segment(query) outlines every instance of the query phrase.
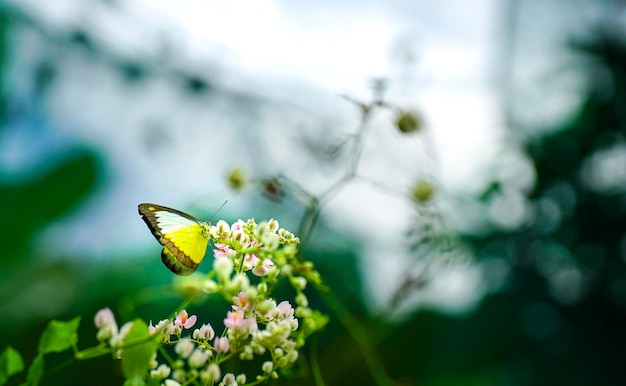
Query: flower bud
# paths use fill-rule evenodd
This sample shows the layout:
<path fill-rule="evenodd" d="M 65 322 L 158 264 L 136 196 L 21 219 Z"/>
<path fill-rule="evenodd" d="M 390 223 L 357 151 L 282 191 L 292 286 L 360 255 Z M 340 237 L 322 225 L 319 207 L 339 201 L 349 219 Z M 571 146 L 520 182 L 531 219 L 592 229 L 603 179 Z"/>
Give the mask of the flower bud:
<path fill-rule="evenodd" d="M 199 349 L 195 349 L 189 358 L 188 361 L 190 367 L 193 368 L 199 368 L 203 366 L 206 362 L 208 358 L 208 353 Z"/>
<path fill-rule="evenodd" d="M 258 296 L 258 291 L 256 287 L 252 286 L 245 291 L 245 296 L 247 300 L 248 304 L 256 304 Z"/>
<path fill-rule="evenodd" d="M 297 289 L 304 290 L 306 286 L 307 282 L 307 281 L 304 277 L 298 276 L 299 277 L 294 277 L 291 281 L 293 286 L 297 288 Z"/>
<path fill-rule="evenodd" d="M 419 179 L 412 185 L 411 190 L 411 199 L 416 202 L 422 204 L 426 203 L 432 199 L 435 193 L 435 189 L 433 185 L 428 181 L 423 179 Z"/>
<path fill-rule="evenodd" d="M 294 341 L 288 340 L 284 342 L 283 347 L 284 349 L 289 351 L 289 352 L 293 351 L 296 347 L 296 342 Z"/>
<path fill-rule="evenodd" d="M 221 235 L 230 232 L 230 228 L 229 224 L 225 221 L 223 220 L 219 220 L 216 225 L 216 230 L 219 235 Z"/>
<path fill-rule="evenodd" d="M 176 343 L 175 347 L 175 351 L 179 356 L 183 358 L 187 358 L 191 355 L 194 350 L 195 346 L 193 342 L 191 340 L 187 339 L 182 339 Z"/>
<path fill-rule="evenodd" d="M 266 294 L 268 290 L 268 287 L 266 283 L 264 282 L 262 282 L 258 284 L 257 287 L 258 294 L 262 296 Z"/>
<path fill-rule="evenodd" d="M 213 266 L 217 273 L 221 280 L 227 280 L 230 276 L 234 268 L 233 263 L 230 258 L 224 257 L 220 258 L 216 258 L 213 263 Z"/>
<path fill-rule="evenodd" d="M 205 280 L 203 284 L 203 291 L 208 294 L 214 293 L 217 292 L 218 288 L 217 283 L 215 283 L 215 281 L 208 279 L 209 280 Z"/>
<path fill-rule="evenodd" d="M 204 324 L 198 329 L 194 330 L 193 334 L 193 338 L 196 339 L 200 339 L 211 340 L 214 338 L 215 334 L 214 330 L 210 324 Z"/>
<path fill-rule="evenodd" d="M 270 231 L 272 232 L 276 232 L 279 228 L 279 223 L 278 221 L 274 219 L 270 219 L 267 224 Z"/>
<path fill-rule="evenodd" d="M 221 375 L 221 371 L 218 365 L 214 363 L 213 363 L 208 366 L 208 367 L 205 373 L 203 373 L 202 380 L 206 383 L 215 383 L 220 379 Z"/>
<path fill-rule="evenodd" d="M 268 373 L 272 372 L 273 368 L 273 362 L 269 361 L 267 361 L 262 364 L 262 370 L 264 373 Z"/>
<path fill-rule="evenodd" d="M 280 273 L 284 276 L 287 276 L 292 274 L 293 272 L 293 267 L 291 264 L 287 264 L 281 267 Z"/>
<path fill-rule="evenodd" d="M 226 386 L 232 385 L 235 381 L 235 377 L 233 373 L 226 373 L 223 378 L 222 383 Z"/>
<path fill-rule="evenodd" d="M 263 186 L 263 192 L 265 196 L 274 201 L 279 202 L 281 201 L 285 194 L 285 193 L 281 184 L 277 179 L 270 179 L 262 182 Z"/>
<path fill-rule="evenodd" d="M 277 367 L 282 368 L 287 367 L 289 364 L 290 363 L 288 357 L 286 356 L 284 356 L 279 359 L 278 359 L 277 363 Z"/>
<path fill-rule="evenodd" d="M 121 348 L 123 345 L 125 339 L 128 334 L 129 333 L 133 323 L 132 321 L 126 323 L 120 328 L 119 333 L 118 333 L 111 338 L 109 343 L 112 347 L 116 347 Z"/>
<path fill-rule="evenodd" d="M 302 307 L 308 307 L 308 300 L 305 294 L 303 293 L 298 293 L 295 298 L 296 304 L 297 304 Z"/>
<path fill-rule="evenodd" d="M 410 133 L 420 130 L 423 124 L 421 116 L 415 112 L 402 111 L 396 116 L 395 120 L 395 124 L 398 130 L 403 133 Z"/>
<path fill-rule="evenodd" d="M 268 271 L 266 277 L 267 275 L 267 281 L 271 283 L 272 283 L 276 282 L 281 272 L 281 271 L 276 265 L 270 267 Z"/>
<path fill-rule="evenodd" d="M 257 304 L 257 310 L 260 315 L 264 316 L 271 312 L 272 312 L 276 309 L 277 305 L 275 301 L 271 299 L 266 299 Z"/>
<path fill-rule="evenodd" d="M 266 250 L 274 250 L 278 248 L 280 243 L 279 236 L 274 233 L 268 233 L 262 237 L 262 241 Z"/>
<path fill-rule="evenodd" d="M 240 353 L 239 358 L 242 360 L 252 360 L 254 357 L 254 352 L 252 348 L 248 345 L 244 347 L 242 352 Z"/>
<path fill-rule="evenodd" d="M 163 379 L 167 378 L 170 374 L 171 372 L 171 368 L 164 364 L 160 364 L 156 370 L 152 370 L 150 373 L 151 378 L 159 379 Z"/>
<path fill-rule="evenodd" d="M 114 316 L 110 308 L 107 307 L 98 311 L 94 317 L 94 323 L 97 329 L 102 329 L 108 327 L 112 325 L 116 325 L 116 323 Z M 115 328 L 117 331 L 117 326 Z"/>
<path fill-rule="evenodd" d="M 231 170 L 228 176 L 228 184 L 233 190 L 237 191 L 242 189 L 246 184 L 248 180 L 245 169 L 241 167 L 236 167 Z"/>
<path fill-rule="evenodd" d="M 239 242 L 241 244 L 243 244 L 247 239 L 245 234 L 243 230 L 239 229 L 232 231 L 232 237 L 231 235 L 232 240 Z"/>
<path fill-rule="evenodd" d="M 225 337 L 215 338 L 214 346 L 216 351 L 226 353 L 224 352 L 228 352 L 230 348 L 230 344 L 228 338 Z"/>
<path fill-rule="evenodd" d="M 250 280 L 248 276 L 244 273 L 239 273 L 234 276 L 232 280 L 231 285 L 234 289 L 240 290 L 246 290 L 250 285 Z"/>
<path fill-rule="evenodd" d="M 292 363 L 296 362 L 296 361 L 298 358 L 299 354 L 297 350 L 293 350 L 289 352 L 286 357 L 289 362 Z"/>
<path fill-rule="evenodd" d="M 204 296 L 204 282 L 201 275 L 195 273 L 189 276 L 176 276 L 174 280 L 174 286 L 177 291 L 182 297 L 187 298 L 195 298 L 199 296 L 201 297 Z"/>
<path fill-rule="evenodd" d="M 186 379 L 186 375 L 184 370 L 183 370 L 177 369 L 179 370 L 175 370 L 172 374 L 172 378 L 179 383 L 184 383 Z M 176 383 L 173 383 L 172 386 L 176 385 Z M 166 386 L 167 384 L 167 379 L 166 381 Z M 180 384 L 177 385 L 180 386 Z"/>
<path fill-rule="evenodd" d="M 258 226 L 256 230 L 256 236 L 257 238 L 262 240 L 265 236 L 271 233 L 267 222 L 263 220 Z"/>

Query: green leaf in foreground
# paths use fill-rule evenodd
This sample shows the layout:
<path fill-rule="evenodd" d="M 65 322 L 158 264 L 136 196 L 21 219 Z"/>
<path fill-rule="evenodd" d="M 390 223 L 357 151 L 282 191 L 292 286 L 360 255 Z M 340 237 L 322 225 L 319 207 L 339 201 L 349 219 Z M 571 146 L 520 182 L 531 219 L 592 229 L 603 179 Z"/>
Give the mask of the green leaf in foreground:
<path fill-rule="evenodd" d="M 126 380 L 123 385 L 124 386 L 145 386 L 146 384 L 142 377 L 138 375 L 136 375 L 131 378 L 126 379 Z"/>
<path fill-rule="evenodd" d="M 21 372 L 24 368 L 24 363 L 21 356 L 18 351 L 9 346 L 0 354 L 0 385 L 4 385 L 7 381 L 9 377 L 17 373 Z"/>
<path fill-rule="evenodd" d="M 77 342 L 78 338 L 77 332 L 80 320 L 80 316 L 66 322 L 54 320 L 50 321 L 43 333 L 40 339 L 39 346 L 39 352 L 41 355 L 53 352 L 62 352 L 75 346 Z"/>
<path fill-rule="evenodd" d="M 38 385 L 42 378 L 44 373 L 44 361 L 43 354 L 38 354 L 34 359 L 29 368 L 27 378 L 27 382 L 28 386 L 34 386 Z"/>
<path fill-rule="evenodd" d="M 144 385 L 143 378 L 147 373 L 150 368 L 150 363 L 159 345 L 158 341 L 159 337 L 150 338 L 148 327 L 144 321 L 140 319 L 135 319 L 129 332 L 124 340 L 124 346 L 122 357 L 122 370 L 124 375 L 127 380 L 125 385 Z"/>

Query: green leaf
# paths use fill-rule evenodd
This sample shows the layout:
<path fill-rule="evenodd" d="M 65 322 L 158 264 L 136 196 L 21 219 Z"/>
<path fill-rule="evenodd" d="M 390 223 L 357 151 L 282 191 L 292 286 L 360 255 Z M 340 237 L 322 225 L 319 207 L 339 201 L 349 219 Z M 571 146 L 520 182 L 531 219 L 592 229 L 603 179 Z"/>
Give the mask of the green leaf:
<path fill-rule="evenodd" d="M 124 386 L 145 386 L 146 383 L 145 382 L 140 375 L 136 375 L 131 378 L 126 379 L 126 380 L 123 385 Z"/>
<path fill-rule="evenodd" d="M 75 346 L 77 342 L 78 338 L 77 332 L 80 320 L 80 316 L 66 322 L 54 320 L 50 321 L 42 335 L 39 344 L 39 352 L 41 355 L 53 352 L 61 352 Z"/>
<path fill-rule="evenodd" d="M 37 386 L 41 380 L 43 376 L 44 372 L 44 361 L 43 354 L 40 353 L 39 355 L 35 357 L 29 368 L 27 378 L 27 384 L 30 386 Z"/>
<path fill-rule="evenodd" d="M 22 358 L 18 351 L 9 346 L 7 346 L 0 356 L 0 385 L 4 385 L 7 381 L 9 377 L 17 373 L 21 372 L 24 368 L 24 363 Z"/>
<path fill-rule="evenodd" d="M 159 345 L 158 336 L 151 340 L 148 327 L 144 321 L 140 319 L 135 319 L 129 332 L 124 340 L 124 346 L 122 357 L 122 370 L 124 375 L 127 380 L 125 385 L 139 386 L 144 384 L 143 378 L 147 373 L 150 368 L 150 363 Z"/>

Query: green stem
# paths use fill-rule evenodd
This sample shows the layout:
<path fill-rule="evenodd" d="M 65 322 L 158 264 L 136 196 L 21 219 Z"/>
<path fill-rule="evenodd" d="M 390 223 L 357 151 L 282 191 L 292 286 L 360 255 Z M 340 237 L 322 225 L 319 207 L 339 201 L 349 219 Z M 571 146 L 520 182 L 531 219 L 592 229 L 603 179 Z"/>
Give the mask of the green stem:
<path fill-rule="evenodd" d="M 67 360 L 57 365 L 45 372 L 46 373 L 42 376 L 42 380 L 43 379 L 47 378 L 59 372 L 65 368 L 68 367 L 76 362 L 76 358 L 68 358 Z"/>
<path fill-rule="evenodd" d="M 114 351 L 101 346 L 97 346 L 95 347 L 91 347 L 75 353 L 75 360 L 85 360 L 98 357 L 103 355 L 110 354 Z"/>
<path fill-rule="evenodd" d="M 311 349 L 311 359 L 310 361 L 312 373 L 315 381 L 316 386 L 326 386 L 323 379 L 318 357 L 318 340 L 316 335 L 313 338 Z"/>
<path fill-rule="evenodd" d="M 330 291 L 326 292 L 318 291 L 325 304 L 327 304 L 348 332 L 356 342 L 369 370 L 376 384 L 380 386 L 394 385 L 394 380 L 388 375 L 380 357 L 371 343 L 371 338 L 367 330 L 354 316 Z"/>
<path fill-rule="evenodd" d="M 343 187 L 357 176 L 357 168 L 363 152 L 364 139 L 367 133 L 369 121 L 377 104 L 373 102 L 363 110 L 359 126 L 355 135 L 349 162 L 345 174 L 327 189 L 317 197 L 311 195 L 295 184 L 300 197 L 307 197 L 307 206 L 299 226 L 299 234 L 302 249 L 310 237 L 319 215 L 321 207 L 324 203 L 337 194 Z M 373 345 L 366 329 L 347 308 L 342 305 L 330 292 L 319 291 L 322 299 L 331 309 L 357 343 L 361 353 L 377 385 L 391 385 L 395 382 L 387 373 Z M 313 355 L 311 363 L 316 385 L 324 385 L 317 357 Z"/>
<path fill-rule="evenodd" d="M 174 363 L 175 362 L 173 358 L 172 358 L 162 344 L 158 349 L 159 352 L 170 366 L 172 366 Z"/>
<path fill-rule="evenodd" d="M 356 134 L 354 140 L 353 149 L 348 169 L 347 175 L 353 174 L 352 175 L 356 174 L 356 170 L 360 161 L 363 149 L 363 142 L 368 126 L 368 124 L 374 110 L 373 106 L 370 106 L 370 108 L 365 109 L 362 114 L 360 123 Z"/>
<path fill-rule="evenodd" d="M 173 318 L 175 318 L 177 313 L 178 313 L 183 310 L 193 301 L 193 297 L 189 297 L 185 299 L 184 299 L 182 303 L 177 308 L 173 316 Z"/>
<path fill-rule="evenodd" d="M 318 218 L 320 209 L 319 202 L 317 198 L 312 198 L 309 203 L 306 209 L 299 226 L 298 234 L 300 238 L 300 249 L 302 250 L 310 238 L 313 228 L 315 225 Z"/>

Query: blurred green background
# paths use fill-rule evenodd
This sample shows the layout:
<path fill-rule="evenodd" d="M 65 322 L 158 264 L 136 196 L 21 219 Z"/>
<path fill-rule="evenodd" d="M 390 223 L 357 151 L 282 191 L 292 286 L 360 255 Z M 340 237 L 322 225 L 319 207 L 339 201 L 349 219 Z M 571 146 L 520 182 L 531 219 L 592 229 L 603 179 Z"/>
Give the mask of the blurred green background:
<path fill-rule="evenodd" d="M 411 203 L 420 225 L 407 230 L 407 251 L 416 260 L 445 258 L 448 239 L 473 257 L 468 264 L 477 269 L 488 290 L 468 311 L 446 313 L 426 308 L 407 308 L 400 317 L 393 314 L 393 307 L 437 279 L 437 271 L 424 276 L 393 278 L 399 288 L 388 313 L 373 309 L 361 265 L 360 240 L 348 232 L 341 234 L 323 215 L 303 254 L 315 262 L 334 294 L 364 328 L 369 343 L 390 378 L 403 385 L 626 385 L 626 104 L 626 43 L 623 23 L 595 29 L 583 38 L 573 37 L 565 49 L 584 59 L 580 70 L 585 82 L 576 113 L 561 121 L 560 127 L 534 127 L 522 134 L 519 123 L 509 117 L 510 138 L 528 158 L 536 176 L 534 186 L 525 194 L 527 218 L 520 226 L 510 228 L 475 224 L 478 231 L 469 232 L 431 225 L 424 217 L 446 218 L 431 201 Z M 158 263 L 158 248 L 144 248 L 146 236 L 138 249 L 114 250 L 107 259 L 82 257 L 81 249 L 54 251 L 40 237 L 43 231 L 84 208 L 116 181 L 109 172 L 119 162 L 91 143 L 70 138 L 61 146 L 43 141 L 44 147 L 62 149 L 50 152 L 31 147 L 23 156 L 32 158 L 31 167 L 17 173 L 0 164 L 0 193 L 4 218 L 0 225 L 4 249 L 0 262 L 0 341 L 19 350 L 28 361 L 35 354 L 39 335 L 49 320 L 82 316 L 80 347 L 96 343 L 91 318 L 99 308 L 110 306 L 121 321 L 138 315 L 150 320 L 178 305 L 179 299 L 169 286 L 173 277 Z M 2 162 L 7 164 L 11 147 L 6 142 L 15 131 L 28 130 L 42 137 L 51 121 L 46 113 L 50 91 L 63 86 L 56 78 L 58 67 L 65 65 L 52 48 L 35 47 L 29 55 L 41 55 L 38 65 L 31 68 L 27 97 L 7 75 L 14 62 L 16 29 L 42 28 L 15 7 L 1 7 L 0 24 L 0 141 L 4 141 Z M 375 378 L 358 345 L 328 300 L 314 297 L 310 300 L 331 315 L 331 323 L 302 354 L 303 361 L 317 354 L 326 384 L 375 384 Z M 116 66 L 129 90 L 150 74 L 152 62 L 111 61 L 85 30 L 78 27 L 53 44 L 90 55 L 107 66 Z M 122 383 L 118 362 L 105 358 L 79 363 L 46 379 L 44 384 L 109 385 Z M 287 191 L 285 199 L 272 201 L 259 195 L 252 200 L 257 216 L 279 212 L 294 225 L 303 212 Z M 504 202 L 504 212 L 518 208 L 506 206 L 507 186 L 495 179 L 477 194 L 462 198 L 474 208 Z M 220 90 L 196 75 L 183 74 L 183 95 L 220 94 Z M 148 146 L 167 146 L 168 130 L 166 123 L 150 135 Z M 276 384 L 314 384 L 305 364 L 294 379 L 282 379 Z M 84 223 L 85 232 L 96 240 L 100 234 L 98 217 Z M 163 190 L 187 189 L 170 176 L 164 176 Z M 248 114 L 245 95 L 235 97 L 242 115 Z M 212 208 L 189 203 L 190 208 L 210 215 Z M 134 210 L 129 212 L 125 221 L 141 222 Z M 227 217 L 252 217 L 243 210 Z M 226 175 L 225 165 L 209 165 Z M 105 135 L 117 136 L 115 128 Z M 35 129 L 24 129 L 23 121 Z M 214 315 L 205 307 L 205 316 Z"/>

